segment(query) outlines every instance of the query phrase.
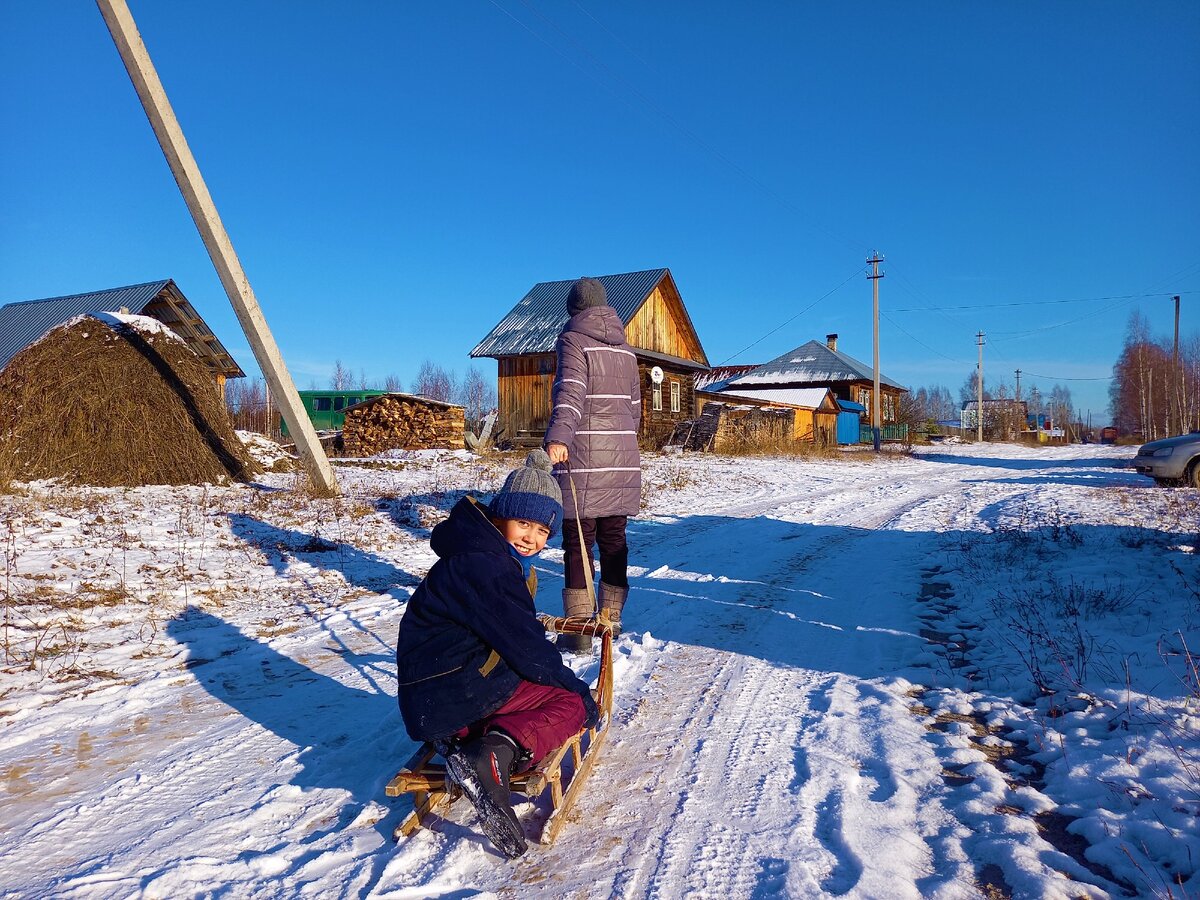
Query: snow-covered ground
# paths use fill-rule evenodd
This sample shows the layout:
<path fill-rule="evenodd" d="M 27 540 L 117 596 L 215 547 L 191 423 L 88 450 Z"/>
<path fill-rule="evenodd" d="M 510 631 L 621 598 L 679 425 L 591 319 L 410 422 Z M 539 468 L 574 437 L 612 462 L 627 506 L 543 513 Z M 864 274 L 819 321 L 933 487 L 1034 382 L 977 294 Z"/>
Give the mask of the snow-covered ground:
<path fill-rule="evenodd" d="M 644 514 L 630 524 L 632 593 L 617 650 L 615 729 L 558 841 L 509 864 L 489 848 L 462 802 L 441 829 L 392 845 L 390 834 L 407 809 L 382 789 L 413 748 L 395 710 L 393 639 L 408 596 L 432 563 L 428 530 L 466 490 L 488 493 L 519 457 L 430 452 L 338 465 L 341 499 L 312 499 L 296 489 L 296 474 L 270 473 L 256 486 L 93 490 L 33 484 L 0 498 L 4 663 L 0 702 L 0 897 L 817 897 L 1184 897 L 1200 893 L 1200 689 L 1190 651 L 1200 649 L 1199 493 L 1160 489 L 1123 466 L 1132 449 L 1094 446 L 1041 449 L 979 444 L 830 460 L 648 456 Z M 539 562 L 542 609 L 557 611 L 562 553 L 548 549 Z M 528 801 L 518 810 L 534 838 L 546 809 Z"/>

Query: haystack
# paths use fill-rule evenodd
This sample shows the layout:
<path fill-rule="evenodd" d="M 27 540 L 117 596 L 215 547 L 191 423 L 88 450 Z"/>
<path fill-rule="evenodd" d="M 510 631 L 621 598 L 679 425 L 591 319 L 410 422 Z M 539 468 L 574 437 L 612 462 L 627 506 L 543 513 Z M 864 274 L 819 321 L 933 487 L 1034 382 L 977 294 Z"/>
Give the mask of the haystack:
<path fill-rule="evenodd" d="M 174 333 L 155 320 L 137 316 L 101 313 L 78 317 L 59 326 L 16 354 L 0 372 L 0 476 L 25 480 L 60 478 L 68 482 L 104 486 L 218 483 L 231 479 L 246 481 L 258 473 L 258 467 L 237 438 L 211 371 Z"/>

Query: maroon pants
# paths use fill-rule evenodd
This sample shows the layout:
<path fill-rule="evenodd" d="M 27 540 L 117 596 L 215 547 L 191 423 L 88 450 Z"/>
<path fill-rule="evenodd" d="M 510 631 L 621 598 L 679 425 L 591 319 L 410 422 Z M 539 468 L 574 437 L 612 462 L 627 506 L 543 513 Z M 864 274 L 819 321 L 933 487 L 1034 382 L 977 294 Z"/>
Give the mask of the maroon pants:
<path fill-rule="evenodd" d="M 582 728 L 586 716 L 582 700 L 578 694 L 562 688 L 521 681 L 513 694 L 502 706 L 489 716 L 457 733 L 458 738 L 475 737 L 493 729 L 501 729 L 531 754 L 530 765 L 535 764 Z"/>

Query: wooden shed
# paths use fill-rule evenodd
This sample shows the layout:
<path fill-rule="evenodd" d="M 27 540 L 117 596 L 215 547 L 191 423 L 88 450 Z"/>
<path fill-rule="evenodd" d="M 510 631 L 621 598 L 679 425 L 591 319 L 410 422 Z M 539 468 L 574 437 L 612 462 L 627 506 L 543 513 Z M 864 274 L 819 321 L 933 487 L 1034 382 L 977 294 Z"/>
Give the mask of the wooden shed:
<path fill-rule="evenodd" d="M 639 441 L 646 447 L 659 447 L 670 435 L 676 424 L 694 415 L 693 375 L 708 369 L 708 361 L 670 271 L 666 268 L 597 277 L 605 288 L 609 302 L 625 325 L 626 340 L 636 354 L 641 378 L 642 414 Z M 470 353 L 472 358 L 489 357 L 498 359 L 498 427 L 504 428 L 503 436 L 517 445 L 540 445 L 549 422 L 552 386 L 557 364 L 554 344 L 568 318 L 567 295 L 575 279 L 537 283 Z"/>
<path fill-rule="evenodd" d="M 226 378 L 246 377 L 243 371 L 172 280 L 168 279 L 123 287 L 45 299 L 15 302 L 0 307 L 0 368 L 4 367 L 20 350 L 37 340 L 53 328 L 78 316 L 105 313 L 141 315 L 156 319 L 177 335 L 200 359 L 211 373 L 223 398 Z"/>
<path fill-rule="evenodd" d="M 464 449 L 465 411 L 462 406 L 411 394 L 391 392 L 369 398 L 345 409 L 342 434 L 344 453 L 354 457 L 366 457 L 394 449 Z"/>
<path fill-rule="evenodd" d="M 711 403 L 719 403 L 731 408 L 774 410 L 774 416 L 791 411 L 783 417 L 788 424 L 778 437 L 782 439 L 831 447 L 836 443 L 838 402 L 832 391 L 826 387 L 763 390 L 743 393 L 731 391 L 697 391 L 697 401 L 705 411 Z M 719 439 L 716 449 L 721 449 Z"/>

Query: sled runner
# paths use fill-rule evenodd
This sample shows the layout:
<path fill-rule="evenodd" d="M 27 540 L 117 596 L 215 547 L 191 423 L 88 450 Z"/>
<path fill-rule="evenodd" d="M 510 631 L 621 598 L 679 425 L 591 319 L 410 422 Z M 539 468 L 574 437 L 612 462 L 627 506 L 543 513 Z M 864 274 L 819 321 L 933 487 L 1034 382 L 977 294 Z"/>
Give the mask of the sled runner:
<path fill-rule="evenodd" d="M 547 631 L 560 634 L 590 635 L 601 639 L 600 671 L 593 693 L 601 718 L 594 728 L 581 730 L 531 769 L 511 776 L 512 791 L 534 799 L 548 792 L 552 811 L 544 825 L 540 841 L 544 845 L 551 844 L 573 805 L 610 729 L 613 687 L 612 658 L 612 630 L 606 618 L 560 617 L 540 615 L 539 619 Z M 386 787 L 387 797 L 413 794 L 414 809 L 394 830 L 393 839 L 397 841 L 422 827 L 431 827 L 446 814 L 461 792 L 457 785 L 447 780 L 444 762 L 435 761 L 439 752 L 428 741 L 419 748 Z"/>

